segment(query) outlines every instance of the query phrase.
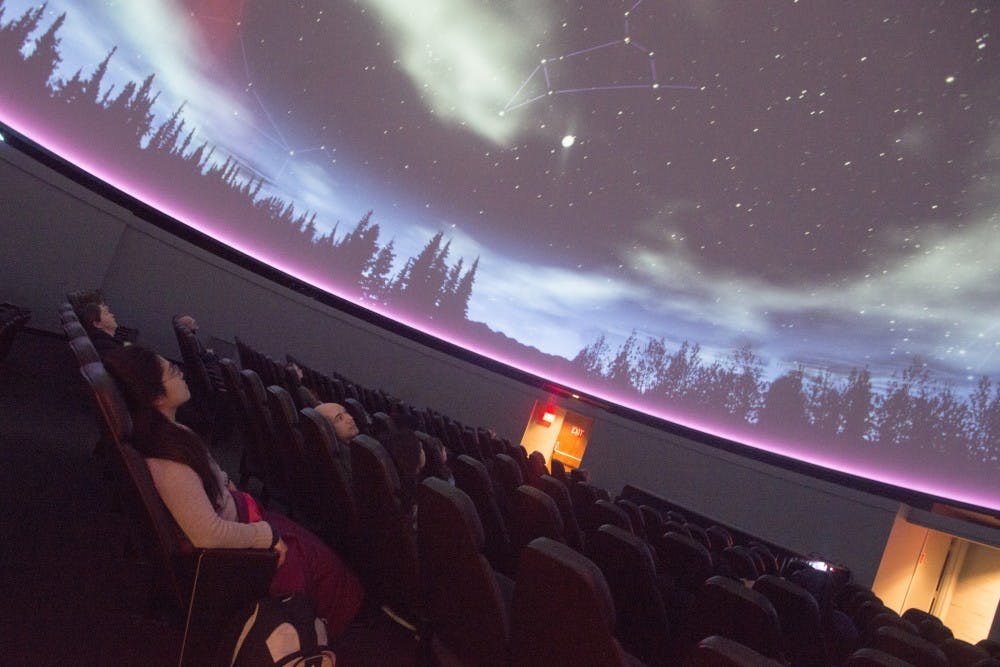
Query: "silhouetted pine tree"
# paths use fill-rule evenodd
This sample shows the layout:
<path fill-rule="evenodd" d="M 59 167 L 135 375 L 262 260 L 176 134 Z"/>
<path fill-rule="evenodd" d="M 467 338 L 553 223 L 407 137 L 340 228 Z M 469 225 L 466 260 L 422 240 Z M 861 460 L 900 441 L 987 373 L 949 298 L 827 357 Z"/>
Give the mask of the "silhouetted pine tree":
<path fill-rule="evenodd" d="M 628 337 L 620 347 L 608 366 L 606 373 L 609 382 L 617 389 L 624 391 L 634 390 L 633 377 L 636 352 L 638 343 L 636 331 L 633 329 Z"/>
<path fill-rule="evenodd" d="M 662 395 L 671 401 L 692 401 L 694 397 L 694 386 L 701 371 L 702 364 L 699 344 L 690 345 L 688 341 L 683 341 L 679 349 L 669 357 L 664 375 L 659 383 L 652 391 Z"/>
<path fill-rule="evenodd" d="M 352 231 L 347 234 L 336 246 L 334 255 L 336 259 L 333 271 L 343 280 L 349 280 L 357 285 L 373 263 L 379 248 L 377 243 L 380 232 L 379 225 L 371 221 L 373 211 L 369 210 L 361 219 Z"/>
<path fill-rule="evenodd" d="M 843 396 L 832 375 L 829 371 L 825 371 L 810 378 L 806 392 L 806 411 L 809 422 L 814 431 L 823 436 L 828 441 L 838 436 L 845 423 Z"/>
<path fill-rule="evenodd" d="M 389 286 L 389 278 L 395 258 L 394 238 L 389 243 L 381 248 L 366 273 L 362 277 L 360 285 L 363 295 L 374 302 L 385 302 Z"/>
<path fill-rule="evenodd" d="M 36 8 L 29 8 L 18 18 L 0 26 L 0 55 L 6 62 L 23 61 L 24 57 L 21 52 L 28 40 L 29 35 L 36 30 L 47 7 L 47 2 Z M 0 1 L 0 21 L 6 8 L 4 4 Z"/>
<path fill-rule="evenodd" d="M 652 392 L 663 383 L 666 376 L 669 361 L 664 338 L 654 338 L 650 337 L 641 353 L 637 357 L 634 369 L 633 382 L 637 391 L 644 394 Z"/>
<path fill-rule="evenodd" d="M 460 279 L 454 291 L 453 300 L 454 305 L 453 309 L 454 317 L 464 320 L 468 320 L 468 310 L 474 283 L 479 264 L 480 258 L 477 256 L 471 267 Z"/>
<path fill-rule="evenodd" d="M 437 303 L 438 296 L 443 283 L 444 277 L 440 269 L 439 259 L 442 253 L 441 244 L 443 232 L 438 231 L 408 266 L 406 281 L 401 288 L 399 299 L 403 306 L 416 312 L 425 313 L 432 312 Z"/>
<path fill-rule="evenodd" d="M 870 371 L 866 368 L 862 369 L 851 369 L 846 387 L 841 394 L 841 408 L 843 423 L 841 434 L 844 440 L 859 443 L 870 434 L 872 427 L 873 396 Z"/>
<path fill-rule="evenodd" d="M 573 366 L 581 371 L 585 376 L 596 379 L 605 377 L 604 369 L 610 350 L 605 336 L 602 332 L 594 342 L 584 347 L 571 362 Z"/>
<path fill-rule="evenodd" d="M 62 59 L 58 47 L 61 40 L 57 35 L 58 31 L 64 23 L 66 16 L 65 12 L 58 16 L 52 24 L 42 35 L 35 39 L 35 48 L 24 60 L 25 71 L 29 81 L 45 86 L 58 66 Z"/>
<path fill-rule="evenodd" d="M 995 464 L 1000 460 L 1000 385 L 994 387 L 987 377 L 983 376 L 979 381 L 975 390 L 969 399 L 971 423 L 969 430 L 969 440 L 968 447 L 972 460 Z"/>
<path fill-rule="evenodd" d="M 783 432 L 789 434 L 802 434 L 808 426 L 806 410 L 806 396 L 803 390 L 803 373 L 801 369 L 796 369 L 777 378 L 769 385 L 764 393 L 758 424 L 769 433 Z"/>

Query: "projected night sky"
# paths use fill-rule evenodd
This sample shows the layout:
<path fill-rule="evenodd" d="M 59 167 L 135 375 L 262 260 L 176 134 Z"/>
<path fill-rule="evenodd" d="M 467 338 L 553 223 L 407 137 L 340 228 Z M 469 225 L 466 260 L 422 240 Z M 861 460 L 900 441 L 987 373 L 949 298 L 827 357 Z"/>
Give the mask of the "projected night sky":
<path fill-rule="evenodd" d="M 512 364 L 633 407 L 799 458 L 998 508 L 1000 397 L 992 381 L 1000 376 L 1000 189 L 997 182 L 1000 151 L 1000 25 L 995 2 L 641 0 L 597 2 L 430 0 L 309 1 L 279 4 L 232 0 L 99 3 L 52 0 L 21 53 L 64 11 L 53 88 L 80 69 L 86 78 L 115 46 L 101 90 L 155 76 L 154 129 L 179 108 L 193 140 L 216 148 L 206 167 L 232 157 L 261 190 L 314 214 L 315 236 L 348 231 L 371 209 L 383 243 L 394 240 L 394 275 L 439 231 L 466 271 L 479 257 L 466 318 L 521 343 L 504 347 L 466 327 L 428 323 L 425 328 Z M 15 102 L 0 96 L 2 119 L 44 144 L 47 130 L 22 121 Z M 901 458 L 892 442 L 936 470 L 888 472 L 886 463 Z M 12 22 L 37 3 L 7 0 L 2 22 Z M 546 368 L 526 346 L 570 361 Z M 937 413 L 935 425 L 913 425 L 920 411 Z M 270 243 L 256 237 L 238 239 L 244 249 Z M 371 308 L 392 314 L 392 305 L 368 299 Z M 794 411 L 791 419 L 773 417 L 778 406 Z M 185 221 L 211 230 L 210 218 Z M 893 398 L 911 401 L 899 413 Z"/>

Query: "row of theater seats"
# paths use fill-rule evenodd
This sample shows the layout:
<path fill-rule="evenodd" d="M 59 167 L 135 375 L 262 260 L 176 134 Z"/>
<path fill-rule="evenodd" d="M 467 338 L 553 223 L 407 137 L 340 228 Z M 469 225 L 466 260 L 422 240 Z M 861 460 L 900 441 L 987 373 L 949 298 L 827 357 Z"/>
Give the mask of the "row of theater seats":
<path fill-rule="evenodd" d="M 977 646 L 955 639 L 935 617 L 925 618 L 924 625 L 938 628 L 936 635 L 919 632 L 881 604 L 869 589 L 848 584 L 849 572 L 838 568 L 833 575 L 810 571 L 800 556 L 745 536 L 742 544 L 735 543 L 731 531 L 712 522 L 687 521 L 681 512 L 663 508 L 668 502 L 637 503 L 654 497 L 642 491 L 612 501 L 604 490 L 584 482 L 571 482 L 556 460 L 550 475 L 543 462 L 504 442 L 478 437 L 483 431 L 459 426 L 438 413 L 408 409 L 428 431 L 430 423 L 455 426 L 435 429 L 453 452 L 466 452 L 453 461 L 455 483 L 471 501 L 483 533 L 478 550 L 495 572 L 521 576 L 518 555 L 539 536 L 563 543 L 595 564 L 604 577 L 617 611 L 616 635 L 628 650 L 652 664 L 675 664 L 701 637 L 716 634 L 737 640 L 762 655 L 797 665 L 882 664 L 951 665 L 994 664 L 997 645 L 987 640 Z M 325 396 L 332 380 L 296 360 L 303 371 L 302 382 Z M 864 617 L 848 596 L 868 595 L 866 610 L 874 606 L 882 613 Z M 245 346 L 248 363 L 281 368 L 273 361 Z M 350 387 L 355 402 L 372 393 L 339 376 L 335 382 Z M 457 609 L 430 614 L 431 618 L 460 618 L 470 614 L 469 606 Z M 453 644 L 473 635 L 466 630 L 449 634 Z M 359 424 L 378 422 L 359 410 L 355 417 Z M 470 573 L 455 580 L 478 581 Z M 344 391 L 329 398 L 344 401 Z M 482 645 L 468 654 L 482 654 Z M 422 548 L 421 567 L 427 568 Z"/>
<path fill-rule="evenodd" d="M 10 303 L 6 302 L 0 304 L 0 362 L 5 359 L 13 343 L 15 337 L 20 330 L 23 329 L 31 317 L 30 311 Z"/>
<path fill-rule="evenodd" d="M 266 387 L 257 371 L 222 360 L 222 391 L 247 440 L 240 473 L 257 479 L 266 495 L 278 500 L 344 554 L 360 571 L 372 594 L 417 624 L 437 649 L 467 664 L 630 664 L 641 660 L 656 664 L 779 664 L 826 665 L 844 662 L 829 646 L 818 604 L 809 593 L 778 574 L 793 574 L 798 562 L 760 542 L 736 546 L 725 528 L 686 522 L 683 516 L 620 498 L 613 503 L 605 491 L 581 481 L 572 483 L 558 467 L 551 472 L 501 440 L 458 437 L 462 453 L 453 462 L 455 486 L 431 477 L 419 486 L 417 533 L 399 502 L 399 477 L 391 458 L 376 439 L 361 434 L 344 448 L 312 408 L 295 406 L 297 374 L 276 372 L 280 366 L 248 349 L 240 355 L 277 383 Z M 937 655 L 889 629 L 876 631 L 846 664 L 896 664 L 891 655 L 910 657 L 909 664 L 936 664 Z M 383 392 L 362 392 L 340 377 L 344 395 L 324 391 L 320 374 L 303 367 L 303 379 L 322 397 L 356 402 L 357 424 L 378 425 L 385 413 L 369 416 L 362 401 L 389 410 L 391 401 Z M 84 371 L 94 387 L 94 368 L 92 359 Z M 123 430 L 110 419 L 109 431 Z"/>

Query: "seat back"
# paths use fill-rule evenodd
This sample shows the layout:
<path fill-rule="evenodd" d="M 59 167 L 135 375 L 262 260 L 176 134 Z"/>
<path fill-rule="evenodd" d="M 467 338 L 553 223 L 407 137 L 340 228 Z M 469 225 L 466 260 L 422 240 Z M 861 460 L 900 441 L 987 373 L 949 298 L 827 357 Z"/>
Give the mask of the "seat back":
<path fill-rule="evenodd" d="M 419 585 L 415 534 L 412 516 L 402 511 L 399 498 L 400 479 L 390 456 L 378 441 L 363 435 L 357 435 L 350 443 L 353 490 L 358 509 L 362 536 L 362 576 L 365 580 L 366 589 L 378 599 L 387 602 L 400 614 L 414 613 L 418 607 L 418 589 Z"/>
<path fill-rule="evenodd" d="M 774 607 L 778 615 L 783 634 L 787 642 L 793 663 L 805 667 L 818 667 L 829 664 L 823 648 L 823 635 L 819 608 L 814 597 L 803 588 L 775 575 L 766 574 L 759 577 L 753 584 L 753 589 L 767 597 Z"/>
<path fill-rule="evenodd" d="M 69 345 L 77 360 L 80 366 L 101 361 L 99 354 L 88 336 L 84 335 L 73 338 L 69 341 Z"/>
<path fill-rule="evenodd" d="M 681 651 L 685 652 L 706 637 L 713 635 L 720 635 L 741 643 L 770 658 L 782 659 L 784 643 L 777 613 L 768 599 L 760 593 L 747 588 L 739 582 L 720 576 L 713 576 L 707 580 L 695 597 L 679 635 Z"/>
<path fill-rule="evenodd" d="M 666 664 L 670 658 L 670 626 L 663 601 L 657 584 L 655 563 L 646 543 L 631 533 L 613 525 L 605 525 L 588 537 L 586 554 L 601 570 L 607 582 L 614 601 L 617 618 L 617 636 L 627 650 L 649 664 Z"/>
<path fill-rule="evenodd" d="M 628 515 L 634 534 L 641 539 L 646 540 L 648 539 L 645 525 L 645 521 L 639 506 L 627 499 L 623 498 L 617 498 L 614 504 L 621 509 Z"/>
<path fill-rule="evenodd" d="M 132 428 L 132 419 L 124 399 L 117 386 L 100 361 L 96 361 L 83 365 L 80 370 L 87 383 L 91 389 L 99 412 L 112 442 L 118 446 L 131 440 Z"/>
<path fill-rule="evenodd" d="M 517 488 L 517 495 L 516 516 L 513 528 L 514 547 L 516 552 L 520 554 L 523 548 L 530 542 L 539 537 L 545 537 L 561 543 L 565 540 L 562 519 L 554 500 L 543 492 L 525 484 Z"/>
<path fill-rule="evenodd" d="M 454 460 L 452 467 L 456 485 L 469 496 L 475 506 L 485 534 L 484 553 L 496 569 L 506 572 L 512 572 L 512 548 L 509 530 L 494 493 L 493 483 L 485 466 L 478 460 L 464 453 Z"/>
<path fill-rule="evenodd" d="M 438 478 L 427 478 L 418 488 L 419 521 L 417 538 L 423 607 L 437 640 L 441 641 L 464 665 L 504 666 L 508 664 L 509 616 L 495 573 L 481 552 L 484 541 L 483 529 L 472 500 L 461 490 Z"/>
<path fill-rule="evenodd" d="M 523 552 L 512 604 L 511 617 L 511 638 L 512 666 L 517 667 L 549 667 L 553 665 L 588 665 L 612 667 L 627 664 L 627 656 L 614 636 L 615 610 L 607 584 L 599 568 L 585 557 L 562 543 L 546 538 L 538 538 L 530 543 Z"/>
<path fill-rule="evenodd" d="M 254 370 L 245 368 L 240 373 L 243 388 L 250 411 L 250 427 L 257 432 L 258 442 L 263 449 L 263 456 L 266 464 L 267 488 L 271 495 L 280 499 L 285 503 L 289 502 L 290 477 L 282 459 L 281 452 L 277 444 L 277 435 L 272 415 L 268 403 L 267 392 L 260 376 Z"/>
<path fill-rule="evenodd" d="M 594 530 L 605 524 L 615 525 L 624 530 L 634 533 L 630 518 L 626 512 L 610 501 L 602 499 L 598 499 L 590 509 L 590 525 L 585 527 Z"/>
<path fill-rule="evenodd" d="M 326 527 L 331 544 L 336 545 L 338 552 L 356 566 L 360 548 L 360 524 L 358 507 L 351 488 L 349 451 L 337 442 L 326 419 L 312 408 L 300 409 L 300 423 L 307 466 L 311 469 L 317 495 L 321 500 L 320 507 L 323 511 L 321 522 Z"/>
<path fill-rule="evenodd" d="M 567 544 L 578 551 L 584 553 L 584 540 L 583 533 L 578 523 L 566 485 L 554 477 L 547 475 L 541 475 L 538 488 L 553 499 L 560 513 L 563 524 L 563 533 Z"/>
<path fill-rule="evenodd" d="M 733 640 L 717 635 L 713 635 L 700 641 L 695 648 L 688 652 L 684 665 L 686 667 L 780 667 L 783 663 L 769 658 Z"/>
<path fill-rule="evenodd" d="M 303 438 L 298 426 L 299 413 L 291 396 L 285 388 L 277 385 L 272 385 L 266 388 L 268 405 L 275 428 L 277 438 L 275 443 L 282 461 L 282 466 L 287 472 L 287 478 L 290 485 L 290 496 L 298 514 L 308 518 L 309 522 L 313 522 L 325 512 L 319 506 L 326 500 L 318 496 L 311 468 L 306 461 Z"/>
<path fill-rule="evenodd" d="M 871 648 L 890 654 L 911 664 L 915 667 L 947 667 L 948 661 L 942 650 L 930 642 L 892 625 L 879 628 Z"/>

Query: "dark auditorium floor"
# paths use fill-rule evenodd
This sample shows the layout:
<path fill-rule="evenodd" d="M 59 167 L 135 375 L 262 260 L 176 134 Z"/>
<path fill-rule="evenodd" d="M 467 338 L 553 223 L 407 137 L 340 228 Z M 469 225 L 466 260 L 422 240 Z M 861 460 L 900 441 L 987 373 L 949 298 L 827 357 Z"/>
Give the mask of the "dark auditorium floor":
<path fill-rule="evenodd" d="M 126 531 L 122 517 L 111 511 L 111 502 L 90 455 L 99 431 L 69 348 L 61 338 L 28 330 L 20 333 L 5 361 L 0 362 L 0 556 L 0 665 L 176 665 L 181 631 L 147 608 L 145 594 L 149 579 L 139 564 L 123 555 Z M 338 667 L 414 665 L 413 640 L 382 616 L 372 622 L 355 624 L 335 645 Z"/>

